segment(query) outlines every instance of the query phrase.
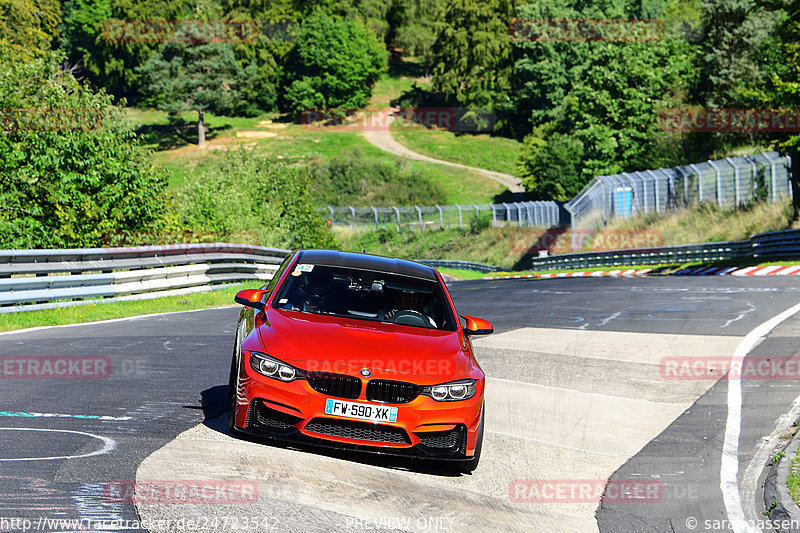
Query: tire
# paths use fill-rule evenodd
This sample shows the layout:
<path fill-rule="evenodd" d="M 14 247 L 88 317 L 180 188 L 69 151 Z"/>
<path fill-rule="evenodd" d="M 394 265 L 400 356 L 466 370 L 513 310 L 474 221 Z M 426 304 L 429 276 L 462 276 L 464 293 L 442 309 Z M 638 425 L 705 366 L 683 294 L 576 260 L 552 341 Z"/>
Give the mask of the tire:
<path fill-rule="evenodd" d="M 484 428 L 485 405 L 483 405 L 480 423 L 478 431 L 477 440 L 474 454 L 472 458 L 459 464 L 459 472 L 461 473 L 468 474 L 474 471 L 477 467 L 479 463 L 482 447 Z"/>
<path fill-rule="evenodd" d="M 228 416 L 228 426 L 230 433 L 235 435 L 242 433 L 235 427 L 236 410 L 236 406 L 238 375 L 239 370 L 238 367 L 236 353 L 236 346 L 238 346 L 238 336 L 237 338 L 237 343 L 234 349 L 234 353 L 232 359 L 229 381 L 229 388 L 228 401 L 229 405 Z"/>

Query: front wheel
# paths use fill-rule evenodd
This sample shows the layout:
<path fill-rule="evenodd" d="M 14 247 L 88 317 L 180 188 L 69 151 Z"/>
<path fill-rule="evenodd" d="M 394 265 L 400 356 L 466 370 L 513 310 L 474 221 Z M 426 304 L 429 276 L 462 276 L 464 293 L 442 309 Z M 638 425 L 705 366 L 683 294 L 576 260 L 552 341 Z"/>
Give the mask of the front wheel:
<path fill-rule="evenodd" d="M 237 400 L 238 378 L 239 369 L 238 368 L 236 353 L 236 349 L 234 349 L 234 355 L 232 359 L 231 368 L 229 379 L 229 389 L 228 400 L 229 404 L 228 421 L 228 427 L 231 434 L 239 434 L 240 432 L 235 425 Z"/>
<path fill-rule="evenodd" d="M 467 474 L 473 472 L 479 464 L 482 446 L 484 427 L 485 404 L 482 411 L 478 432 L 476 445 L 474 454 L 472 458 L 459 464 L 459 472 Z"/>

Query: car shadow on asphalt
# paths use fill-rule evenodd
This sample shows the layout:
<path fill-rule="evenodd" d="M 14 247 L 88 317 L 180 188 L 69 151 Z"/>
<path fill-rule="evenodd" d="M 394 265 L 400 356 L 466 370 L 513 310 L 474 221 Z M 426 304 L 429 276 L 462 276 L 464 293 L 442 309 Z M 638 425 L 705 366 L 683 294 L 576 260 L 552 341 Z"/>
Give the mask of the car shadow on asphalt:
<path fill-rule="evenodd" d="M 227 424 L 228 400 L 228 385 L 220 385 L 201 391 L 201 404 L 204 415 L 203 423 L 206 427 L 236 439 L 254 443 L 262 444 L 266 447 L 278 448 L 339 459 L 350 462 L 396 470 L 400 470 L 445 477 L 459 477 L 464 474 L 458 472 L 457 463 L 452 463 L 412 457 L 390 456 L 367 452 L 329 448 L 323 445 L 316 445 L 309 443 L 295 443 L 241 434 L 231 434 Z"/>

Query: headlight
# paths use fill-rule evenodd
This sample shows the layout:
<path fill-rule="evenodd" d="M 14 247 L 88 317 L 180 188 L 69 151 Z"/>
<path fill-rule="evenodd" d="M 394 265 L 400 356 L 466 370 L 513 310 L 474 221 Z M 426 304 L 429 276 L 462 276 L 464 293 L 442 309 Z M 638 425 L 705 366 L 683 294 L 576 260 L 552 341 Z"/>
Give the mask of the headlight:
<path fill-rule="evenodd" d="M 465 400 L 471 398 L 476 392 L 476 380 L 462 380 L 460 381 L 432 386 L 427 386 L 423 388 L 422 393 L 432 398 L 437 401 L 452 401 Z"/>
<path fill-rule="evenodd" d="M 258 352 L 251 352 L 250 363 L 251 368 L 262 375 L 281 381 L 288 382 L 301 377 L 300 372 L 292 366 L 285 363 L 266 354 Z"/>

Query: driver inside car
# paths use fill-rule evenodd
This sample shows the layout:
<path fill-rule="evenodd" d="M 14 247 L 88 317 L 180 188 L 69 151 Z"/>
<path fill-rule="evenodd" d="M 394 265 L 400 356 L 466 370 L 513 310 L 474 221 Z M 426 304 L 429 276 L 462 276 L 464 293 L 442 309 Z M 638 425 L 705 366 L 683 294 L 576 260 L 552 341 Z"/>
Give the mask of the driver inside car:
<path fill-rule="evenodd" d="M 415 292 L 402 290 L 396 298 L 393 306 L 389 311 L 385 312 L 380 319 L 384 321 L 394 322 L 393 318 L 402 311 L 411 311 L 419 314 L 430 327 L 437 328 L 435 321 L 426 314 L 422 305 L 422 295 Z"/>

